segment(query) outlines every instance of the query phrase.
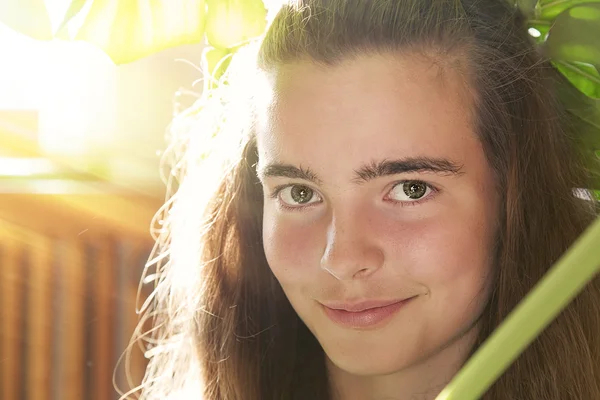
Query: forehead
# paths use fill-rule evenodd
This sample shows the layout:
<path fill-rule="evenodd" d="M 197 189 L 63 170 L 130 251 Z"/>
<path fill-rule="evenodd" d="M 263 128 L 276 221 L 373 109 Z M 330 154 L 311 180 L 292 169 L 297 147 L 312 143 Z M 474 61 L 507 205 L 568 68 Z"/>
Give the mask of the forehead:
<path fill-rule="evenodd" d="M 322 66 L 307 62 L 298 63 L 282 66 L 271 77 L 270 95 L 260 115 L 257 135 L 260 164 L 281 161 L 306 164 L 328 157 L 343 158 L 348 161 L 363 162 L 379 159 L 418 156 L 465 158 L 470 151 L 480 150 L 472 123 L 472 109 L 468 88 L 459 72 L 448 66 L 444 67 L 420 57 L 413 56 L 397 57 L 379 55 L 348 60 L 334 66 Z"/>

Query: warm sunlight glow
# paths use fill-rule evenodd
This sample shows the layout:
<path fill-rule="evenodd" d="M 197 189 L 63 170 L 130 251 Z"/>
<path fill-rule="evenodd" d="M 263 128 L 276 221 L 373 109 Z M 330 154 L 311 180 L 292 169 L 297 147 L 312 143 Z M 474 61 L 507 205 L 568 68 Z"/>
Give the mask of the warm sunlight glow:
<path fill-rule="evenodd" d="M 26 177 L 38 175 L 50 175 L 55 174 L 59 171 L 54 164 L 49 160 L 41 158 L 34 159 L 30 158 L 22 158 L 0 157 L 0 177 Z"/>
<path fill-rule="evenodd" d="M 50 18 L 51 23 L 53 32 L 56 32 L 62 22 L 71 0 L 45 0 L 46 9 Z"/>
<path fill-rule="evenodd" d="M 117 69 L 101 51 L 85 43 L 54 41 L 48 44 L 45 71 L 45 78 L 41 84 L 40 132 L 39 136 L 40 146 L 47 152 L 57 154 L 76 155 L 89 154 L 100 151 L 107 147 L 107 142 L 113 136 L 116 114 L 116 97 Z"/>
<path fill-rule="evenodd" d="M 17 33 L 4 25 L 0 23 L 0 47 L 2 51 L 2 61 L 0 68 L 0 109 L 39 109 L 39 91 L 41 66 L 40 57 L 43 51 L 44 43 Z"/>
<path fill-rule="evenodd" d="M 86 155 L 101 150 L 113 136 L 116 113 L 116 101 L 117 68 L 103 52 L 89 44 L 81 42 L 67 42 L 59 40 L 47 41 L 35 41 L 0 24 L 0 46 L 3 50 L 3 62 L 0 68 L 0 109 L 9 110 L 33 110 L 39 112 L 39 122 L 37 135 L 40 147 L 48 153 L 67 155 Z"/>

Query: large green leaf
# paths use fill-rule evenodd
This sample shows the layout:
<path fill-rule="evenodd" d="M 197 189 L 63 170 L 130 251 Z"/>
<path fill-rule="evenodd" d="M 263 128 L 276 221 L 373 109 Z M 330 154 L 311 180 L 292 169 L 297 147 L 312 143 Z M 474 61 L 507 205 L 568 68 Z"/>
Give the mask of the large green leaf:
<path fill-rule="evenodd" d="M 544 50 L 548 56 L 555 60 L 572 61 L 581 62 L 598 66 L 600 63 L 600 3 L 575 6 L 565 11 L 558 16 L 550 30 L 548 37 L 544 46 Z"/>
<path fill-rule="evenodd" d="M 167 48 L 190 43 L 201 43 L 204 35 L 205 17 L 205 0 L 171 0 L 167 1 L 155 0 L 87 0 L 92 2 L 90 10 L 83 24 L 75 36 L 75 40 L 82 40 L 95 44 L 108 54 L 117 65 L 133 61 Z M 77 11 L 80 7 L 81 0 L 74 0 L 73 10 Z"/>
<path fill-rule="evenodd" d="M 207 20 L 206 33 L 209 44 L 216 48 L 232 48 L 264 33 L 266 26 L 266 18 L 267 12 L 262 0 L 207 0 Z"/>
<path fill-rule="evenodd" d="M 21 33 L 38 40 L 49 40 L 53 38 L 51 21 L 46 8 L 44 0 L 0 0 L 0 22 Z"/>
<path fill-rule="evenodd" d="M 538 4 L 536 8 L 536 12 L 539 18 L 545 20 L 553 20 L 560 14 L 564 11 L 574 6 L 581 4 L 600 3 L 600 0 L 539 0 Z"/>
<path fill-rule="evenodd" d="M 594 99 L 583 94 L 571 84 L 565 80 L 558 85 L 558 95 L 568 114 L 575 135 L 574 138 L 582 153 L 585 157 L 585 162 L 587 167 L 590 172 L 592 180 L 591 184 L 593 189 L 600 190 L 600 160 L 596 152 L 600 150 L 600 99 Z"/>
<path fill-rule="evenodd" d="M 576 62 L 554 61 L 553 64 L 576 88 L 589 97 L 596 99 L 600 99 L 600 75 L 595 67 L 592 65 Z"/>

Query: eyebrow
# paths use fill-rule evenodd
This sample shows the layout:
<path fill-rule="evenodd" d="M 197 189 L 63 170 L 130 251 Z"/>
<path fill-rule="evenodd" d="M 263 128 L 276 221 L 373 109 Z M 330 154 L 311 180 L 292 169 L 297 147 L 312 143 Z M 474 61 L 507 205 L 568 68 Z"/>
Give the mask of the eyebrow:
<path fill-rule="evenodd" d="M 448 159 L 441 158 L 421 157 L 411 157 L 402 159 L 375 161 L 369 164 L 365 164 L 355 171 L 354 183 L 361 184 L 382 177 L 399 174 L 413 172 L 429 172 L 441 175 L 463 175 L 462 166 Z M 265 166 L 257 171 L 260 181 L 268 177 L 285 177 L 295 179 L 300 179 L 312 182 L 321 186 L 323 180 L 316 174 L 308 168 L 281 163 L 273 163 Z"/>

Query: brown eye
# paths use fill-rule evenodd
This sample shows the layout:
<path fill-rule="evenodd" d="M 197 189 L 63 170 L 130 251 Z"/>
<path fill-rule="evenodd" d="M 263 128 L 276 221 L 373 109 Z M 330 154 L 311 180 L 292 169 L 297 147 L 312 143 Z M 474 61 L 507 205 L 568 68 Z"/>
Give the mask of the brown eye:
<path fill-rule="evenodd" d="M 428 188 L 426 184 L 422 182 L 418 181 L 408 181 L 403 183 L 402 187 L 405 194 L 411 199 L 416 200 L 422 198 L 426 193 Z"/>

